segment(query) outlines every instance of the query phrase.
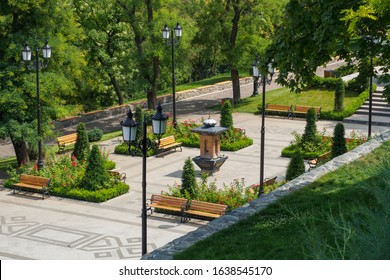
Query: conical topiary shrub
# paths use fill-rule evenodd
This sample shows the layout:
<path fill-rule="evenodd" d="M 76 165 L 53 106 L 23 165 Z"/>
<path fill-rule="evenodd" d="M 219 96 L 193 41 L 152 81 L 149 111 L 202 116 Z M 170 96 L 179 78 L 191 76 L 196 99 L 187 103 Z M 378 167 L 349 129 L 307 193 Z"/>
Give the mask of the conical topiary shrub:
<path fill-rule="evenodd" d="M 104 161 L 101 155 L 98 145 L 94 144 L 92 147 L 90 155 L 89 155 L 86 169 L 85 174 L 81 182 L 81 187 L 89 190 L 94 191 L 104 187 L 109 183 L 110 178 L 108 172 L 104 167 Z"/>
<path fill-rule="evenodd" d="M 305 167 L 303 158 L 301 153 L 299 149 L 296 149 L 296 150 L 291 159 L 288 165 L 286 173 L 286 180 L 288 181 L 292 180 L 305 172 Z"/>
<path fill-rule="evenodd" d="M 196 175 L 194 167 L 192 160 L 188 157 L 185 161 L 181 178 L 182 184 L 180 191 L 184 195 L 188 198 L 194 198 L 195 191 L 196 187 Z"/>
<path fill-rule="evenodd" d="M 84 122 L 83 124 L 82 122 L 78 124 L 77 131 L 77 140 L 74 146 L 74 149 L 72 155 L 74 156 L 79 160 L 83 160 L 87 159 L 89 152 L 89 143 L 87 131 Z"/>
<path fill-rule="evenodd" d="M 342 123 L 338 123 L 335 128 L 334 131 L 333 139 L 332 152 L 332 158 L 336 157 L 343 154 L 347 152 L 346 142 L 345 135 L 345 129 L 343 124 Z"/>
<path fill-rule="evenodd" d="M 344 110 L 344 106 L 345 88 L 344 83 L 342 79 L 340 78 L 337 83 L 336 86 L 335 92 L 334 107 L 334 111 L 337 112 L 341 112 Z"/>
<path fill-rule="evenodd" d="M 306 124 L 304 133 L 302 136 L 302 143 L 312 143 L 316 141 L 317 125 L 316 127 L 317 116 L 316 112 L 314 108 L 310 108 L 307 112 L 306 117 Z"/>
<path fill-rule="evenodd" d="M 139 142 L 143 137 L 143 131 L 144 117 L 144 113 L 141 107 L 138 105 L 137 107 L 136 105 L 135 116 L 135 120 L 138 124 L 137 128 L 136 141 Z"/>
<path fill-rule="evenodd" d="M 229 100 L 226 100 L 223 105 L 221 110 L 220 117 L 220 126 L 228 128 L 229 130 L 233 128 L 233 121 L 232 112 L 232 108 L 231 104 Z"/>

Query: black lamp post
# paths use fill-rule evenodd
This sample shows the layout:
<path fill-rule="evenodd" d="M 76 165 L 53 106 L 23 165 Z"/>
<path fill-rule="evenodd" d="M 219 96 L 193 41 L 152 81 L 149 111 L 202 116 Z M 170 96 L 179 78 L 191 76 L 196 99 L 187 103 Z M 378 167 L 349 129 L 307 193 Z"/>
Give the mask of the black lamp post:
<path fill-rule="evenodd" d="M 142 255 L 145 255 L 147 252 L 147 217 L 146 194 L 146 167 L 147 151 L 151 149 L 155 149 L 156 145 L 147 137 L 147 118 L 145 118 L 143 125 L 143 138 L 138 145 L 138 147 L 142 152 L 143 157 L 142 166 L 142 221 Z M 162 113 L 162 108 L 160 103 L 157 108 L 157 112 L 155 114 L 152 118 L 152 124 L 153 132 L 157 137 L 159 142 L 166 129 L 166 125 L 168 117 Z M 132 118 L 131 110 L 127 115 L 127 119 L 121 122 L 124 140 L 126 135 L 130 136 L 125 139 L 134 139 L 135 142 L 137 132 L 136 128 L 138 124 Z"/>
<path fill-rule="evenodd" d="M 172 79 L 172 87 L 173 109 L 173 124 L 176 129 L 177 122 L 176 119 L 176 109 L 175 84 L 176 84 L 175 79 L 175 75 L 174 54 L 174 48 L 175 44 L 180 42 L 180 38 L 182 34 L 182 29 L 178 22 L 176 26 L 170 31 L 167 25 L 166 24 L 162 30 L 162 33 L 163 37 L 166 41 L 168 46 L 171 46 L 172 66 L 171 65 Z M 174 31 L 176 36 L 177 40 L 174 37 Z"/>
<path fill-rule="evenodd" d="M 40 97 L 39 74 L 39 69 L 43 69 L 47 67 L 49 58 L 51 57 L 51 48 L 48 44 L 48 41 L 45 41 L 45 45 L 41 48 L 42 50 L 44 61 L 39 61 L 39 47 L 36 47 L 35 54 L 35 61 L 27 66 L 27 70 L 36 70 L 36 85 L 37 105 L 38 139 L 38 170 L 41 170 L 43 168 L 44 164 L 42 156 L 42 142 L 41 119 L 41 114 Z M 27 63 L 31 61 L 32 52 L 27 43 L 22 50 L 22 56 L 23 60 Z"/>
<path fill-rule="evenodd" d="M 271 84 L 274 73 L 274 70 L 271 62 L 268 65 L 268 72 L 262 75 L 261 78 L 260 84 L 258 86 L 262 85 L 263 86 L 262 95 L 262 117 L 261 132 L 260 155 L 260 181 L 259 192 L 258 196 L 260 197 L 264 192 L 264 157 L 265 135 L 265 98 L 266 84 Z M 258 78 L 260 77 L 259 73 L 259 69 L 257 68 L 258 62 L 256 65 L 255 63 L 251 66 L 253 66 L 253 74 L 254 80 L 256 76 Z M 267 77 L 268 74 L 269 73 L 270 74 L 270 78 Z M 257 58 L 256 61 L 258 61 Z"/>

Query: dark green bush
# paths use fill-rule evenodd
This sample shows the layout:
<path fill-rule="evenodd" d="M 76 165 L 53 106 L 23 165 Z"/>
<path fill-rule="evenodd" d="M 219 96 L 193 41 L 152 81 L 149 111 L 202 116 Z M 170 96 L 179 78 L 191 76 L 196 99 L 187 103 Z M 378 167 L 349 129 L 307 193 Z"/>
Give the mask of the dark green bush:
<path fill-rule="evenodd" d="M 105 188 L 93 191 L 77 188 L 67 188 L 59 187 L 51 188 L 50 191 L 51 194 L 57 196 L 86 201 L 93 202 L 98 202 L 96 203 L 104 202 L 112 198 L 119 196 L 128 192 L 129 190 L 129 186 L 122 182 L 117 182 L 111 186 L 113 187 Z"/>
<path fill-rule="evenodd" d="M 103 131 L 100 129 L 96 127 L 87 132 L 89 142 L 95 142 L 101 140 L 103 136 Z"/>
<path fill-rule="evenodd" d="M 343 154 L 347 152 L 347 148 L 346 144 L 345 133 L 344 125 L 342 123 L 338 123 L 335 128 L 334 131 L 333 141 L 332 150 L 332 158 L 336 157 Z"/>
<path fill-rule="evenodd" d="M 232 106 L 229 100 L 226 100 L 223 105 L 221 110 L 220 119 L 220 126 L 225 127 L 229 129 L 233 129 L 233 123 L 232 110 Z"/>
<path fill-rule="evenodd" d="M 137 107 L 136 105 L 135 116 L 135 120 L 138 124 L 137 128 L 136 141 L 139 142 L 143 137 L 143 133 L 144 117 L 144 113 L 141 107 L 138 105 Z"/>
<path fill-rule="evenodd" d="M 334 108 L 334 112 L 343 112 L 344 110 L 344 103 L 345 91 L 345 87 L 344 83 L 341 78 L 339 79 L 338 80 L 338 84 L 337 82 L 335 91 Z"/>
<path fill-rule="evenodd" d="M 77 131 L 77 140 L 74 146 L 74 149 L 72 155 L 74 156 L 79 160 L 86 160 L 89 154 L 89 144 L 87 132 L 84 122 L 83 124 L 82 122 L 78 124 Z"/>
<path fill-rule="evenodd" d="M 124 142 L 120 144 L 116 146 L 115 145 L 114 153 L 119 154 L 129 155 L 128 148 L 128 144 Z M 131 146 L 130 150 L 133 154 L 131 155 L 138 156 L 142 156 L 142 151 L 134 146 Z M 149 157 L 154 155 L 157 153 L 152 149 L 147 151 L 147 157 Z"/>
<path fill-rule="evenodd" d="M 193 199 L 196 188 L 196 183 L 197 185 L 196 179 L 196 175 L 194 165 L 190 157 L 188 157 L 185 161 L 181 178 L 182 183 L 181 187 L 180 192 L 184 195 L 189 199 Z"/>
<path fill-rule="evenodd" d="M 108 186 L 110 181 L 110 177 L 107 171 L 104 167 L 104 161 L 101 155 L 98 145 L 94 144 L 92 148 L 90 155 L 88 159 L 88 165 L 86 168 L 85 174 L 81 182 L 81 187 L 91 191 L 93 191 L 104 188 Z"/>
<path fill-rule="evenodd" d="M 299 176 L 305 172 L 305 167 L 303 158 L 299 149 L 296 149 L 288 165 L 286 173 L 286 177 L 285 175 L 287 181 L 293 180 L 295 178 Z"/>
<path fill-rule="evenodd" d="M 306 117 L 306 124 L 304 133 L 302 136 L 302 142 L 303 144 L 315 142 L 316 138 L 317 130 L 316 121 L 317 123 L 317 115 L 314 108 L 310 108 L 307 112 Z"/>

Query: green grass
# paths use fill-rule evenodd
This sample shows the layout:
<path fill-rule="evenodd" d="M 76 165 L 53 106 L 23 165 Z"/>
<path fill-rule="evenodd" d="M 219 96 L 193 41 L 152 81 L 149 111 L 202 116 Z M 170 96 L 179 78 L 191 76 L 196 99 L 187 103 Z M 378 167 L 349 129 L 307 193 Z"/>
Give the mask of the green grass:
<path fill-rule="evenodd" d="M 285 197 L 270 205 L 263 211 L 229 228 L 217 233 L 176 255 L 174 259 L 390 259 L 390 207 L 388 202 L 390 198 L 390 161 L 387 155 L 390 153 L 390 142 L 387 142 L 367 156 L 324 176 L 308 186 Z"/>
<path fill-rule="evenodd" d="M 334 90 L 320 90 L 320 89 L 304 91 L 300 93 L 291 93 L 288 88 L 282 88 L 273 90 L 266 93 L 266 104 L 294 105 L 313 106 L 321 106 L 321 112 L 332 112 L 334 107 Z M 235 105 L 234 112 L 259 113 L 259 106 L 261 106 L 262 100 L 262 95 L 260 94 L 254 97 L 250 97 L 243 99 L 240 103 Z M 352 107 L 356 107 L 356 98 L 359 94 L 349 91 L 347 91 L 345 95 L 344 104 L 346 110 Z M 215 109 L 219 109 L 221 107 L 216 105 Z"/>

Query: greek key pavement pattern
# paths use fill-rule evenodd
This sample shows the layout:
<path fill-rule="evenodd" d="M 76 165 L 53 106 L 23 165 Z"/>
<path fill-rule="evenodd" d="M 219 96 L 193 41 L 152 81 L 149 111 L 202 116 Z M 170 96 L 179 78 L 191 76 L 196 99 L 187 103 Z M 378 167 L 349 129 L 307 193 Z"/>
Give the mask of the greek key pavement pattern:
<path fill-rule="evenodd" d="M 34 241 L 56 246 L 66 247 L 91 253 L 91 259 L 139 259 L 141 255 L 141 238 L 136 237 L 132 238 L 121 238 L 113 236 L 107 236 L 86 231 L 45 224 L 41 224 L 33 221 L 28 220 L 26 216 L 16 216 L 10 217 L 0 216 L 0 234 L 16 238 Z M 158 247 L 153 243 L 148 243 L 148 250 L 151 251 Z"/>

